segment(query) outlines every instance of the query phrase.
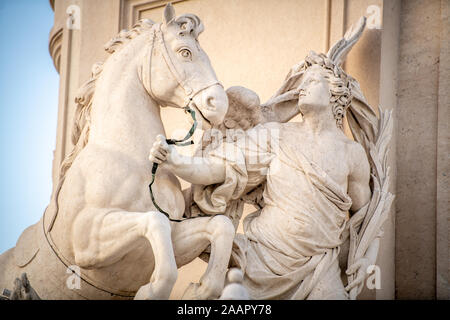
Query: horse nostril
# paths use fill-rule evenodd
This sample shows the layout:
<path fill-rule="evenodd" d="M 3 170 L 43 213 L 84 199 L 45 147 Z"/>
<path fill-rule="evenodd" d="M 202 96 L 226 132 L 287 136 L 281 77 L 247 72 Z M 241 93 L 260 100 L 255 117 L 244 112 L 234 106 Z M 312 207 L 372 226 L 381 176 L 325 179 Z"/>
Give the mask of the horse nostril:
<path fill-rule="evenodd" d="M 214 102 L 215 98 L 212 96 L 207 96 L 205 100 L 205 104 L 207 108 L 207 109 L 211 110 L 215 110 L 215 106 Z"/>
<path fill-rule="evenodd" d="M 228 107 L 228 99 L 226 94 L 222 87 L 218 86 L 212 86 L 203 92 L 198 105 L 199 109 L 202 114 L 211 124 L 216 125 L 220 124 L 223 120 L 227 111 Z"/>

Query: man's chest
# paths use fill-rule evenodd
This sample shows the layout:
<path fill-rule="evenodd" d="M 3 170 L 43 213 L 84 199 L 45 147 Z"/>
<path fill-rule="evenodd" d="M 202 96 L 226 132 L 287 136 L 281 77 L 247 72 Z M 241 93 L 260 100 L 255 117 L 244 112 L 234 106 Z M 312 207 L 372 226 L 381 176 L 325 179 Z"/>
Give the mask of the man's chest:
<path fill-rule="evenodd" d="M 321 172 L 323 172 L 334 181 L 340 185 L 346 190 L 350 168 L 349 154 L 347 152 L 344 144 L 332 139 L 315 139 L 311 136 L 299 134 L 287 136 L 284 133 L 280 142 L 280 152 L 278 155 L 280 161 L 283 162 L 283 157 L 287 154 L 281 150 L 283 150 L 283 145 L 288 147 L 289 152 L 293 153 L 290 158 L 296 159 L 297 162 L 302 162 L 302 160 L 308 162 Z"/>

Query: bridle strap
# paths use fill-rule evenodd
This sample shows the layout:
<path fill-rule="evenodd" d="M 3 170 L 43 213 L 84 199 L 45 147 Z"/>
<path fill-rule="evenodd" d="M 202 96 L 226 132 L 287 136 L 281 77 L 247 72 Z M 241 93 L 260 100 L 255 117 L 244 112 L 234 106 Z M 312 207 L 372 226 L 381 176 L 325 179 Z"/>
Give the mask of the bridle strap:
<path fill-rule="evenodd" d="M 140 77 L 145 89 L 148 93 L 154 100 L 159 101 L 154 94 L 152 90 L 150 76 L 151 78 L 151 71 L 152 59 L 153 51 L 155 40 L 155 31 L 154 27 L 152 27 L 151 38 L 149 49 L 144 57 L 144 61 L 141 68 Z"/>
<path fill-rule="evenodd" d="M 187 98 L 187 107 L 197 94 L 215 85 L 223 86 L 217 79 L 194 91 L 187 83 L 186 78 L 181 76 L 182 72 L 179 71 L 170 56 L 161 30 L 161 25 L 159 24 L 152 27 L 151 39 L 151 43 L 145 56 L 141 71 L 141 79 L 145 88 L 151 97 L 160 104 L 164 106 L 164 101 L 155 95 L 152 89 L 151 77 L 152 59 L 153 52 L 155 44 L 155 38 L 158 38 L 163 58 L 167 66 L 174 78 L 185 93 Z"/>
<path fill-rule="evenodd" d="M 191 88 L 185 85 L 185 81 L 181 79 L 179 74 L 168 53 L 159 24 L 159 32 L 163 50 L 163 57 L 169 69 L 179 84 L 183 89 L 188 97 L 187 102 L 183 109 L 190 114 L 194 122 L 191 128 L 183 139 L 179 140 L 171 139 L 166 139 L 166 143 L 181 146 L 193 144 L 192 140 L 188 141 L 193 135 L 197 127 L 197 122 L 194 110 L 190 108 L 190 104 L 195 96 L 204 90 L 212 86 L 217 85 L 223 86 L 218 80 L 201 88 L 194 92 Z M 164 101 L 157 98 L 153 92 L 151 86 L 151 66 L 153 50 L 155 42 L 156 30 L 154 25 L 151 35 L 151 44 L 148 51 L 145 56 L 144 61 L 139 75 L 144 86 L 150 96 L 156 101 L 160 103 Z M 49 246 L 60 262 L 62 262 L 68 268 L 72 263 L 61 254 L 51 238 L 50 232 L 56 219 L 57 212 L 52 218 L 49 227 L 45 227 L 45 211 L 43 220 L 42 218 L 42 223 L 44 236 Z M 195 217 L 185 218 L 180 220 L 170 218 L 169 214 L 167 213 L 158 206 L 153 195 L 152 186 L 155 180 L 156 172 L 158 167 L 158 163 L 153 163 L 152 172 L 152 180 L 149 185 L 149 189 L 152 201 L 156 209 L 165 215 L 171 221 L 180 222 L 187 219 L 191 219 Z M 99 290 L 110 294 L 128 298 L 134 297 L 133 296 L 115 292 L 111 289 L 101 286 L 85 275 L 80 274 L 80 278 L 91 286 Z"/>
<path fill-rule="evenodd" d="M 192 140 L 188 141 L 193 135 L 197 127 L 197 122 L 194 110 L 189 107 L 196 95 L 205 90 L 215 85 L 219 85 L 223 88 L 222 84 L 216 80 L 206 85 L 195 91 L 186 83 L 186 80 L 177 69 L 168 52 L 161 29 L 161 25 L 154 27 L 152 34 L 152 43 L 144 59 L 141 78 L 146 89 L 149 94 L 153 99 L 161 104 L 165 103 L 155 95 L 151 86 L 151 75 L 152 57 L 155 40 L 158 34 L 159 42 L 163 58 L 168 68 L 179 85 L 184 90 L 187 97 L 187 101 L 183 109 L 190 114 L 194 123 L 184 138 L 180 140 L 170 139 L 166 139 L 166 143 L 181 146 L 186 146 L 194 143 Z M 153 163 L 152 170 L 152 179 L 149 185 L 149 191 L 151 198 L 153 204 L 158 211 L 166 216 L 170 221 L 179 222 L 192 218 L 174 219 L 156 203 L 152 187 L 155 181 L 158 163 Z"/>
<path fill-rule="evenodd" d="M 157 33 L 159 40 L 160 47 L 162 48 L 162 54 L 167 66 L 176 80 L 180 86 L 185 92 L 186 96 L 191 97 L 193 91 L 192 88 L 187 85 L 186 84 L 186 78 L 181 76 L 181 72 L 176 68 L 175 64 L 171 58 L 168 52 L 164 38 L 161 28 L 160 24 L 158 30 L 154 33 Z"/>
<path fill-rule="evenodd" d="M 179 140 L 171 139 L 166 139 L 166 143 L 170 145 L 171 144 L 179 146 L 185 146 L 194 144 L 193 140 L 189 140 L 193 135 L 195 131 L 197 126 L 197 122 L 195 114 L 195 111 L 189 108 L 189 102 L 183 109 L 190 114 L 193 120 L 193 124 L 192 126 L 184 138 Z M 171 221 L 176 222 L 180 222 L 190 218 L 180 219 L 175 219 L 171 218 L 169 214 L 165 211 L 159 207 L 159 206 L 156 202 L 152 188 L 155 181 L 157 169 L 158 167 L 158 163 L 154 162 L 152 168 L 152 179 L 149 185 L 149 191 L 151 198 L 153 204 L 158 211 L 163 214 Z"/>

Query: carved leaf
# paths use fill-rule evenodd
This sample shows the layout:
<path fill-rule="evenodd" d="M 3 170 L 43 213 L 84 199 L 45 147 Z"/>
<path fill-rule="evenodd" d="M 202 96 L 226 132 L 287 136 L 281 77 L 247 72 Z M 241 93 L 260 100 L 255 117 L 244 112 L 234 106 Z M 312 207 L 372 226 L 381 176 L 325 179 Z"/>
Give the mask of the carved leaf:
<path fill-rule="evenodd" d="M 342 39 L 338 41 L 335 45 L 331 47 L 327 54 L 327 56 L 336 64 L 334 65 L 340 66 L 345 59 L 348 53 L 356 42 L 358 41 L 362 34 L 364 30 L 366 23 L 366 17 L 362 16 L 356 24 L 351 26 L 351 27 L 346 33 Z"/>
<path fill-rule="evenodd" d="M 368 141 L 369 150 L 367 150 L 372 171 L 371 179 L 372 185 L 372 197 L 368 205 L 363 208 L 351 218 L 349 222 L 350 234 L 350 247 L 348 261 L 348 265 L 352 265 L 356 261 L 364 256 L 371 243 L 382 234 L 382 225 L 388 218 L 394 198 L 389 189 L 392 183 L 390 175 L 390 169 L 387 165 L 387 157 L 389 150 L 389 146 L 392 135 L 393 125 L 393 121 L 392 112 L 380 108 L 380 116 L 377 127 L 373 130 L 379 132 L 375 141 Z M 349 275 L 349 282 L 354 279 L 354 275 Z M 353 130 L 357 131 L 356 126 Z"/>

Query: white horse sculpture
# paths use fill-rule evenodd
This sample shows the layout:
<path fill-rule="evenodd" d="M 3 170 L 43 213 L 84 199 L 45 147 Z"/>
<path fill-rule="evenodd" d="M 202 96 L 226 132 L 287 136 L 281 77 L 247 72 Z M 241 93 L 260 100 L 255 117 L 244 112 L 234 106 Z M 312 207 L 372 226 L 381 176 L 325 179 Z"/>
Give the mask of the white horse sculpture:
<path fill-rule="evenodd" d="M 235 231 L 230 220 L 224 216 L 201 217 L 175 223 L 156 210 L 150 198 L 148 186 L 151 179 L 151 164 L 148 159 L 150 149 L 157 135 L 164 133 L 159 106 L 184 107 L 188 103 L 202 121 L 216 125 L 223 120 L 228 108 L 227 95 L 218 81 L 205 52 L 200 48 L 197 38 L 204 28 L 198 16 L 187 14 L 176 18 L 173 7 L 169 4 L 165 9 L 162 24 L 155 24 L 145 19 L 128 32 L 124 31 L 107 45 L 106 50 L 114 54 L 102 65 L 94 66 L 92 78 L 83 86 L 77 99 L 78 107 L 73 134 L 74 149 L 61 166 L 60 181 L 54 190 L 51 202 L 40 221 L 23 232 L 15 247 L 0 256 L 0 288 L 10 288 L 22 272 L 28 275 L 29 282 L 39 296 L 45 299 L 108 299 L 113 298 L 168 299 L 177 277 L 177 268 L 190 262 L 211 245 L 211 253 L 208 267 L 199 284 L 191 285 L 185 294 L 186 298 L 218 298 L 222 290 Z M 178 180 L 171 173 L 159 169 L 154 186 L 155 196 L 157 203 L 175 219 L 181 219 L 185 210 L 185 203 Z"/>

